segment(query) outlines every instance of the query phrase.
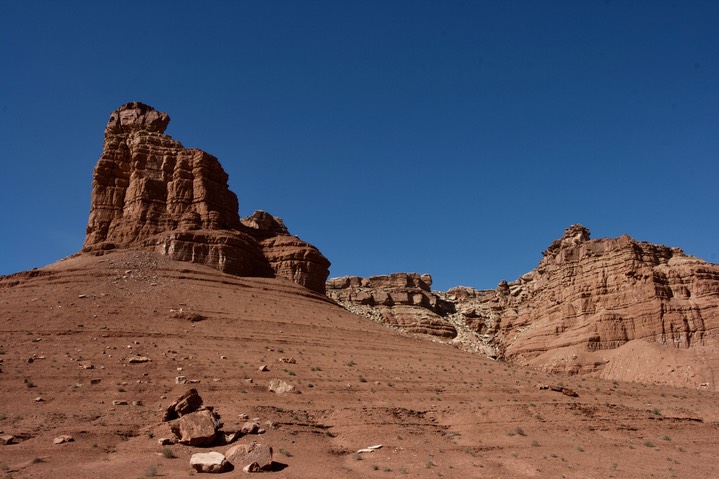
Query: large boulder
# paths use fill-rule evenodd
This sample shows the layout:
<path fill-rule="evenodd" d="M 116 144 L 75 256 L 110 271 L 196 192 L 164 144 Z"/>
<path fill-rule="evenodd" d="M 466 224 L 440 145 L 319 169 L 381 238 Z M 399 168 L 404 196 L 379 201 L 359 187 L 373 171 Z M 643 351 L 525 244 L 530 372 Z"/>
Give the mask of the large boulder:
<path fill-rule="evenodd" d="M 218 452 L 214 452 L 200 453 L 196 453 L 191 456 L 190 462 L 191 466 L 195 471 L 203 473 L 220 473 L 228 471 L 231 467 L 224 455 Z"/>
<path fill-rule="evenodd" d="M 253 442 L 246 444 L 238 444 L 230 448 L 226 451 L 225 456 L 230 463 L 237 469 L 241 469 L 254 463 L 258 465 L 260 470 L 272 470 L 272 460 L 273 450 L 268 444 Z"/>
<path fill-rule="evenodd" d="M 191 446 L 211 446 L 216 442 L 219 425 L 218 417 L 209 409 L 204 409 L 184 415 L 170 423 L 170 428 L 177 437 L 179 443 Z"/>

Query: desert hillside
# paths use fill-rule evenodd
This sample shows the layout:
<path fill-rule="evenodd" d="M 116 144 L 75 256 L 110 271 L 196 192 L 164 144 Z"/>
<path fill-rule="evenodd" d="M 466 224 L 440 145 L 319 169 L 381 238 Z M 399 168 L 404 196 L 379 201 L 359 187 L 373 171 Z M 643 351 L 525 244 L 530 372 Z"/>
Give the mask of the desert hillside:
<path fill-rule="evenodd" d="M 127 478 L 148 476 L 181 477 L 192 474 L 189 461 L 193 452 L 226 451 L 232 444 L 198 447 L 175 444 L 160 446 L 157 439 L 174 437 L 162 417 L 168 405 L 190 387 L 197 388 L 206 405 L 214 406 L 226 430 L 240 427 L 246 418 L 257 419 L 265 434 L 240 437 L 234 445 L 255 441 L 273 446 L 274 478 L 391 477 L 712 477 L 716 472 L 717 428 L 719 424 L 718 393 L 705 390 L 647 385 L 547 373 L 499 362 L 444 344 L 393 331 L 344 310 L 322 296 L 282 278 L 239 278 L 202 265 L 174 261 L 150 251 L 116 251 L 102 256 L 80 255 L 40 269 L 1 278 L 2 344 L 0 431 L 15 438 L 0 449 L 1 466 L 13 477 Z M 272 379 L 284 380 L 297 390 L 280 394 L 267 390 Z M 53 444 L 54 438 L 70 434 L 72 442 Z M 360 449 L 381 444 L 375 452 L 357 453 Z M 138 355 L 149 362 L 129 362 Z"/>

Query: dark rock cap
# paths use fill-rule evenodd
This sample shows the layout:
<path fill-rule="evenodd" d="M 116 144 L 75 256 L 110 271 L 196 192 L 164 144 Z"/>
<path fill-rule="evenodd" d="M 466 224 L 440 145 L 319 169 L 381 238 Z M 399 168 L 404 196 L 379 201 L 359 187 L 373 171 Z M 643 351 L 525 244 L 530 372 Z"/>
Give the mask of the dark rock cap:
<path fill-rule="evenodd" d="M 145 130 L 154 132 L 163 133 L 167 127 L 170 121 L 169 115 L 163 112 L 159 112 L 150 106 L 140 102 L 131 102 L 123 105 L 112 113 L 106 127 L 105 134 L 120 134 L 127 133 L 138 130 Z"/>

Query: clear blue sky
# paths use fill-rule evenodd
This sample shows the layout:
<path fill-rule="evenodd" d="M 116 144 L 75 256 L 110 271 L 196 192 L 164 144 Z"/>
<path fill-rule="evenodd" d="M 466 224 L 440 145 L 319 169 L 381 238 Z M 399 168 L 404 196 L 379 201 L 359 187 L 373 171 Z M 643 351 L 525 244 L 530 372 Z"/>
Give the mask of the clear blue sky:
<path fill-rule="evenodd" d="M 595 237 L 630 235 L 638 239 L 680 247 L 690 254 L 719 263 L 719 2 L 715 1 L 246 1 L 0 1 L 0 146 L 2 154 L 0 181 L 0 275 L 46 265 L 81 249 L 89 210 L 92 170 L 101 152 L 104 126 L 111 111 L 128 101 L 140 100 L 172 116 L 167 135 L 218 156 L 228 174 L 243 217 L 260 208 L 284 218 L 291 232 L 316 245 L 332 262 L 331 275 L 367 275 L 406 271 L 433 274 L 436 290 L 460 284 L 491 289 L 502 279 L 512 280 L 536 266 L 544 249 L 572 223 L 583 223 Z"/>

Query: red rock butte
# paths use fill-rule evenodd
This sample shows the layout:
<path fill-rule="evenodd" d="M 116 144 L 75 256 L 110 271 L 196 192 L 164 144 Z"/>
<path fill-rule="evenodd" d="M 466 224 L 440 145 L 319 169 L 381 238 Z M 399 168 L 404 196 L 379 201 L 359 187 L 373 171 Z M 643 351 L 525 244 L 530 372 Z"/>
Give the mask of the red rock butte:
<path fill-rule="evenodd" d="M 106 129 L 102 154 L 94 170 L 91 206 L 83 252 L 97 254 L 116 249 L 137 249 L 155 251 L 173 259 L 209 265 L 221 271 L 239 276 L 282 277 L 323 294 L 330 263 L 315 247 L 290 234 L 281 219 L 260 210 L 245 218 L 240 218 L 237 196 L 228 188 L 228 175 L 215 157 L 199 149 L 188 148 L 164 133 L 170 119 L 168 115 L 140 102 L 130 102 L 111 113 Z"/>

